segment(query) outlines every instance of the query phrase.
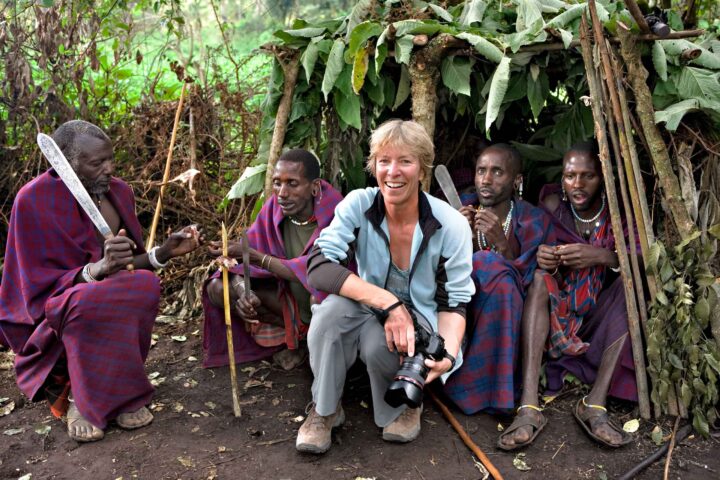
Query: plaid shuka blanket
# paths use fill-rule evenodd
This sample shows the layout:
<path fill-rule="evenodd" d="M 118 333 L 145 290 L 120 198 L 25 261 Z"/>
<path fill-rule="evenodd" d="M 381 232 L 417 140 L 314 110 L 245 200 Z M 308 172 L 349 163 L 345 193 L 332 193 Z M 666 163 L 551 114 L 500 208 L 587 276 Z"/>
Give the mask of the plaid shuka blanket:
<path fill-rule="evenodd" d="M 485 409 L 504 410 L 514 408 L 514 368 L 517 363 L 520 329 L 525 293 L 531 282 L 536 268 L 536 253 L 539 245 L 553 243 L 554 237 L 550 216 L 544 211 L 516 198 L 511 230 L 511 241 L 519 245 L 519 256 L 511 261 L 492 251 L 476 251 L 473 256 L 473 276 L 477 291 L 471 302 L 467 324 L 466 338 L 467 342 L 463 351 L 464 363 L 445 383 L 445 392 L 465 414 L 471 414 Z"/>
<path fill-rule="evenodd" d="M 301 257 L 286 259 L 281 223 L 285 217 L 274 195 L 264 204 L 252 226 L 247 231 L 249 247 L 273 256 L 294 273 L 300 282 L 318 301 L 322 301 L 328 294 L 314 289 L 307 282 L 307 256 L 320 232 L 329 225 L 334 215 L 335 206 L 343 199 L 342 195 L 327 182 L 321 179 L 322 197 L 314 204 L 314 215 L 317 221 L 317 228 L 309 240 Z M 298 348 L 298 341 L 306 335 L 308 327 L 300 321 L 300 314 L 287 282 L 277 277 L 279 287 L 279 297 L 282 302 L 285 327 L 278 342 L 273 342 L 272 336 L 263 331 L 263 345 L 258 346 L 256 341 L 246 332 L 242 321 L 233 315 L 233 338 L 237 362 L 244 362 L 266 357 L 277 351 L 277 348 L 262 348 L 278 345 L 285 345 L 292 350 Z M 204 288 L 203 299 L 205 318 L 203 346 L 205 355 L 204 367 L 227 365 L 228 361 L 224 318 L 222 310 L 212 305 L 207 297 L 206 287 Z M 273 278 L 273 274 L 259 267 L 250 266 L 251 276 L 257 278 Z M 233 273 L 242 275 L 244 271 L 241 264 L 229 270 Z M 216 273 L 213 278 L 220 275 Z"/>
<path fill-rule="evenodd" d="M 24 186 L 15 199 L 11 215 L 0 296 L 0 339 L 16 353 L 15 368 L 19 388 L 32 400 L 42 399 L 45 391 L 43 387 L 60 358 L 65 357 L 73 395 L 79 410 L 90 422 L 101 428 L 120 413 L 136 410 L 150 402 L 153 391 L 145 373 L 143 364 L 149 350 L 151 330 L 156 316 L 160 293 L 159 279 L 150 271 L 119 272 L 96 283 L 72 285 L 83 265 L 102 259 L 102 245 L 94 226 L 62 182 L 51 169 Z M 143 253 L 142 231 L 134 212 L 134 199 L 131 187 L 114 177 L 106 196 L 116 209 L 128 234 L 138 245 L 137 253 Z"/>

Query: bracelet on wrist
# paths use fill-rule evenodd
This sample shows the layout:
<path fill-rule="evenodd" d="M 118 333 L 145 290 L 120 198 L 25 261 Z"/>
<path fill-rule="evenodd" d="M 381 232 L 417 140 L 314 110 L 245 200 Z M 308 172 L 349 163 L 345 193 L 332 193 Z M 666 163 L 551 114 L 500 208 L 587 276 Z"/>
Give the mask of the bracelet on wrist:
<path fill-rule="evenodd" d="M 86 264 L 83 268 L 81 272 L 81 276 L 86 283 L 94 283 L 98 281 L 98 279 L 93 276 L 90 271 L 90 264 Z"/>
<path fill-rule="evenodd" d="M 448 372 L 453 371 L 456 365 L 456 357 L 453 356 L 446 351 L 444 357 L 445 358 L 449 359 L 451 363 L 451 366 Z"/>
<path fill-rule="evenodd" d="M 154 269 L 160 269 L 166 267 L 168 262 L 162 263 L 157 259 L 157 250 L 161 247 L 153 247 L 148 253 L 148 258 L 149 262 Z"/>

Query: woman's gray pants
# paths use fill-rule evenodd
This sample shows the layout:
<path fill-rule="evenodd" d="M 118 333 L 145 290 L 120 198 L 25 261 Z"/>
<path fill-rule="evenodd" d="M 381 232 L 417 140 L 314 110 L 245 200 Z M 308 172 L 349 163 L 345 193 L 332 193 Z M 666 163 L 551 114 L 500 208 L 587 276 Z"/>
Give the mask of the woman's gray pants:
<path fill-rule="evenodd" d="M 335 412 L 341 398 L 347 371 L 357 359 L 358 354 L 367 367 L 371 388 L 375 423 L 380 427 L 385 427 L 397 418 L 405 409 L 405 404 L 395 409 L 387 404 L 383 398 L 386 390 L 400 366 L 398 353 L 388 351 L 384 329 L 374 312 L 367 306 L 342 296 L 330 295 L 321 304 L 312 306 L 312 316 L 308 336 L 309 358 L 314 377 L 312 393 L 316 411 L 320 416 L 328 416 Z"/>

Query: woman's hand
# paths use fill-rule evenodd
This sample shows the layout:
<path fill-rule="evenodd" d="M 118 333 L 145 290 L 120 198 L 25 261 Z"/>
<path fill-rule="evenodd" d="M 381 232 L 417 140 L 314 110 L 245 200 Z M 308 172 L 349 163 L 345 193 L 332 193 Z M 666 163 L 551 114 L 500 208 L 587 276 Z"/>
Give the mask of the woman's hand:
<path fill-rule="evenodd" d="M 402 305 L 391 310 L 388 317 L 385 322 L 384 327 L 387 345 L 390 352 L 395 351 L 401 354 L 406 354 L 411 357 L 414 356 L 415 340 L 415 334 L 413 322 L 411 317 L 405 306 Z"/>
<path fill-rule="evenodd" d="M 428 358 L 425 361 L 425 366 L 430 369 L 426 380 L 426 384 L 430 383 L 448 371 L 452 368 L 452 364 L 449 358 L 444 358 L 438 361 L 435 361 Z"/>

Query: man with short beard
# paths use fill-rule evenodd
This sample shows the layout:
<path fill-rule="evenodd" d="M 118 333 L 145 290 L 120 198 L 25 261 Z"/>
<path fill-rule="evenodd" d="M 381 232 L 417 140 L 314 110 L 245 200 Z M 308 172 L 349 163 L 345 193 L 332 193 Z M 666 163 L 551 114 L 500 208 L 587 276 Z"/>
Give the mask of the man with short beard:
<path fill-rule="evenodd" d="M 476 204 L 463 207 L 460 211 L 467 219 L 473 231 L 473 277 L 477 290 L 470 303 L 466 343 L 463 353 L 466 362 L 449 378 L 444 387 L 446 393 L 465 414 L 472 414 L 482 410 L 503 411 L 514 408 L 514 368 L 517 363 L 522 306 L 527 288 L 531 283 L 536 265 L 536 253 L 539 245 L 550 242 L 550 216 L 522 199 L 522 159 L 514 148 L 505 144 L 495 144 L 485 149 L 477 158 L 475 168 Z"/>
<path fill-rule="evenodd" d="M 282 369 L 289 370 L 301 364 L 306 356 L 306 349 L 300 344 L 306 335 L 310 319 L 311 296 L 316 301 L 322 301 L 326 295 L 308 285 L 306 263 L 310 249 L 323 228 L 330 224 L 336 207 L 343 196 L 328 183 L 320 178 L 320 165 L 316 156 L 305 149 L 291 149 L 282 154 L 276 163 L 272 177 L 273 194 L 263 206 L 255 221 L 247 231 L 249 248 L 250 274 L 252 278 L 251 291 L 245 292 L 242 264 L 230 269 L 230 299 L 233 306 L 232 313 L 237 321 L 233 322 L 233 337 L 236 362 L 247 362 L 271 356 Z M 203 295 L 204 316 L 204 367 L 214 367 L 229 364 L 223 310 L 223 291 L 221 278 L 217 274 L 207 282 Z M 228 255 L 241 263 L 242 249 L 239 241 L 230 241 Z M 221 243 L 210 242 L 210 255 L 217 256 L 221 255 Z"/>
<path fill-rule="evenodd" d="M 104 240 L 52 167 L 23 187 L 15 199 L 11 215 L 0 296 L 0 341 L 16 353 L 15 365 L 18 387 L 32 400 L 47 399 L 55 417 L 67 416 L 68 434 L 74 441 L 85 442 L 101 440 L 108 422 L 114 420 L 123 429 L 135 429 L 149 424 L 154 419 L 147 407 L 154 390 L 144 370 L 160 296 L 159 280 L 151 270 L 164 266 L 171 258 L 190 252 L 202 242 L 197 229 L 189 227 L 171 235 L 163 245 L 144 252 L 142 230 L 135 214 L 133 192 L 127 184 L 113 176 L 113 149 L 109 138 L 101 129 L 85 121 L 70 121 L 59 127 L 53 136 L 115 235 L 112 239 Z"/>
<path fill-rule="evenodd" d="M 515 421 L 500 437 L 498 445 L 501 449 L 510 450 L 530 445 L 547 423 L 538 402 L 538 384 L 543 353 L 547 355 L 546 373 L 548 385 L 547 395 L 552 395 L 561 390 L 565 374 L 570 373 L 584 383 L 593 385 L 590 393 L 578 401 L 574 413 L 577 421 L 593 440 L 610 447 L 620 447 L 632 439 L 609 420 L 605 406 L 608 394 L 621 399 L 637 401 L 637 394 L 631 346 L 628 336 L 627 316 L 622 278 L 617 274 L 618 261 L 608 208 L 605 199 L 602 173 L 596 143 L 584 143 L 573 146 L 564 156 L 561 185 L 546 185 L 540 193 L 541 204 L 552 214 L 557 246 L 542 244 L 537 253 L 538 266 L 525 303 L 522 326 L 523 377 L 523 393 Z"/>

